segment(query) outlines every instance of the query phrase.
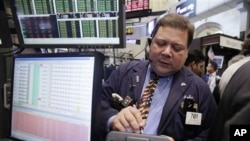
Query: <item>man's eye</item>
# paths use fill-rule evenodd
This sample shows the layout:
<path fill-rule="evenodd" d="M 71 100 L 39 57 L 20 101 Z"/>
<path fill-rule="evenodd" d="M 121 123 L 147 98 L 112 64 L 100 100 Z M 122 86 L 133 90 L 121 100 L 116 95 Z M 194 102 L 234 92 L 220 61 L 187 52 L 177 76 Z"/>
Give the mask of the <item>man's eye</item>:
<path fill-rule="evenodd" d="M 186 48 L 180 45 L 174 45 L 172 46 L 174 50 L 174 51 L 178 52 L 184 50 Z"/>
<path fill-rule="evenodd" d="M 156 44 L 160 47 L 162 47 L 166 45 L 167 43 L 164 41 L 162 41 L 158 40 L 157 42 L 156 40 Z"/>

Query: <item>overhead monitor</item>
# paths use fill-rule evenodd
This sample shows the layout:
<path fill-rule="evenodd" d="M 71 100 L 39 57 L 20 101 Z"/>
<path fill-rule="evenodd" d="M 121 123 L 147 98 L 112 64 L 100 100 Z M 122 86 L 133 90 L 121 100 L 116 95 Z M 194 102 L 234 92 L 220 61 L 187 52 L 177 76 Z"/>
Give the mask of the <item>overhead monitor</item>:
<path fill-rule="evenodd" d="M 68 47 L 101 47 L 103 48 L 108 47 L 125 48 L 125 6 L 123 0 L 51 0 L 14 0 L 13 7 L 13 13 L 19 37 L 20 43 L 22 47 L 40 47 L 44 48 L 51 47 L 63 48 Z"/>
<path fill-rule="evenodd" d="M 23 140 L 46 141 L 98 141 L 100 136 L 98 131 L 100 118 L 100 93 L 103 76 L 103 62 L 104 58 L 102 54 L 96 53 L 79 53 L 75 54 L 67 53 L 59 53 L 55 54 L 45 54 L 23 55 L 15 55 L 13 62 L 12 89 L 11 120 L 11 137 L 16 139 Z"/>
<path fill-rule="evenodd" d="M 125 0 L 126 10 L 125 8 L 126 12 L 137 11 L 148 9 L 149 9 L 149 0 Z"/>
<path fill-rule="evenodd" d="M 1 48 L 8 47 L 12 47 L 12 43 L 11 38 L 10 29 L 8 25 L 8 22 L 7 17 L 5 12 L 3 0 L 0 0 L 0 46 Z"/>
<path fill-rule="evenodd" d="M 149 0 L 125 0 L 125 4 L 126 8 L 125 7 L 126 15 L 126 19 L 134 18 L 138 18 L 148 16 L 150 15 L 152 11 L 151 10 L 149 7 Z"/>

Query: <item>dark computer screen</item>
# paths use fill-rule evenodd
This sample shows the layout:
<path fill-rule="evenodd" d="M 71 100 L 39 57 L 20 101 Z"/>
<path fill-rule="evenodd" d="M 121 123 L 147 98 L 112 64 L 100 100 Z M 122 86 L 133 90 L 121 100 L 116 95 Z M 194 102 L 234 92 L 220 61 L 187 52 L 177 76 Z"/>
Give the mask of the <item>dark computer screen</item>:
<path fill-rule="evenodd" d="M 100 54 L 63 54 L 19 55 L 14 57 L 14 62 L 12 82 L 12 91 L 13 95 L 11 108 L 12 112 L 11 119 L 11 137 L 16 138 L 21 140 L 52 141 L 98 141 L 98 129 L 99 125 L 97 120 L 99 111 L 98 110 L 100 98 L 99 91 L 100 90 L 103 76 L 103 56 Z"/>
<path fill-rule="evenodd" d="M 12 47 L 12 43 L 11 38 L 10 29 L 9 29 L 7 17 L 5 12 L 3 0 L 1 0 L 0 3 L 0 47 Z"/>
<path fill-rule="evenodd" d="M 66 47 L 75 45 L 75 47 L 114 47 L 125 48 L 125 6 L 123 0 L 14 0 L 13 4 L 13 13 L 19 37 L 20 43 L 23 47 L 52 47 L 51 44 L 58 48 L 67 46 Z"/>

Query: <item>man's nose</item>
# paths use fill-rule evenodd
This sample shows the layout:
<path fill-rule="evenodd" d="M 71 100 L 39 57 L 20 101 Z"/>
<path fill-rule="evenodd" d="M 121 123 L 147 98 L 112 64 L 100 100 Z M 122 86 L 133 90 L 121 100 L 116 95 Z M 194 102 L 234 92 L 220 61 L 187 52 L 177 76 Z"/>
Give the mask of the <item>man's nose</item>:
<path fill-rule="evenodd" d="M 171 56 L 172 52 L 172 49 L 170 44 L 167 44 L 163 49 L 162 53 L 165 55 L 170 56 Z"/>

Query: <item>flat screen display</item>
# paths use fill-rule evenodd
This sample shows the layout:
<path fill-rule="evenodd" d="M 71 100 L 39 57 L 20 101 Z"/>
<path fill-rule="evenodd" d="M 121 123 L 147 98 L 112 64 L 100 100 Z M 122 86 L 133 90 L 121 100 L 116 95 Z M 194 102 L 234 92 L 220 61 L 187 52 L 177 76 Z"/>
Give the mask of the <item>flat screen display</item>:
<path fill-rule="evenodd" d="M 149 0 L 125 0 L 126 10 L 125 8 L 126 12 L 137 11 L 148 9 L 149 9 Z"/>
<path fill-rule="evenodd" d="M 150 35 L 151 37 L 152 31 L 153 31 L 155 26 L 157 22 L 157 19 L 156 18 L 147 23 L 147 35 Z"/>
<path fill-rule="evenodd" d="M 98 136 L 97 130 L 98 126 L 97 116 L 98 112 L 99 94 L 99 90 L 101 86 L 103 70 L 102 69 L 104 59 L 101 57 L 90 55 L 71 55 L 63 53 L 59 55 L 20 55 L 15 57 L 14 62 L 12 84 L 12 94 L 13 92 L 11 111 L 11 137 L 21 140 L 32 141 L 92 141 L 96 141 Z"/>
<path fill-rule="evenodd" d="M 219 55 L 215 55 L 213 61 L 217 63 L 218 67 L 218 69 L 222 69 L 224 61 L 224 56 Z"/>
<path fill-rule="evenodd" d="M 14 5 L 13 12 L 19 34 L 19 41 L 23 47 L 50 47 L 54 45 L 57 47 L 73 46 L 80 47 L 116 47 L 125 48 L 125 6 L 123 0 L 14 0 L 13 7 Z"/>

